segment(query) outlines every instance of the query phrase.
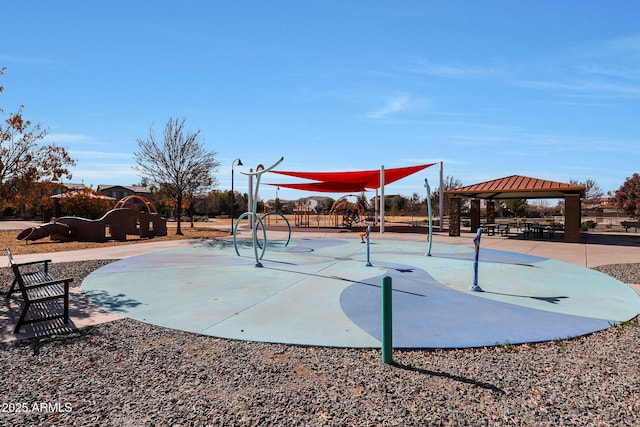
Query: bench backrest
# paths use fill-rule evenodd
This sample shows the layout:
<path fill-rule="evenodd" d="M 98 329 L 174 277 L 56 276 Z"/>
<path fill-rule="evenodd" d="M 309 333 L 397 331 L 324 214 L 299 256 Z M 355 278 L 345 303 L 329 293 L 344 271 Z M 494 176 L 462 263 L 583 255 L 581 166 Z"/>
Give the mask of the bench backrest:
<path fill-rule="evenodd" d="M 5 250 L 6 250 L 10 265 L 11 266 L 13 266 L 15 264 L 12 253 L 10 248 L 7 247 Z"/>
<path fill-rule="evenodd" d="M 6 250 L 9 261 L 9 264 L 12 269 L 15 276 L 9 294 L 12 293 L 16 284 L 18 285 L 24 298 L 27 299 L 25 286 L 26 286 L 23 274 L 31 276 L 37 273 L 33 272 L 38 265 L 40 268 L 40 273 L 48 276 L 48 272 L 50 260 L 42 260 L 19 263 L 15 262 L 11 249 L 7 247 Z M 21 272 L 20 267 L 24 267 L 28 267 L 30 271 L 25 273 Z"/>
<path fill-rule="evenodd" d="M 24 281 L 18 266 L 14 259 L 10 248 L 7 247 L 6 249 L 8 260 L 9 260 L 9 264 L 13 271 L 15 277 L 14 280 L 14 284 L 17 283 L 19 287 L 22 294 L 23 298 L 28 298 L 26 293 Z M 13 284 L 12 287 L 13 289 Z"/>

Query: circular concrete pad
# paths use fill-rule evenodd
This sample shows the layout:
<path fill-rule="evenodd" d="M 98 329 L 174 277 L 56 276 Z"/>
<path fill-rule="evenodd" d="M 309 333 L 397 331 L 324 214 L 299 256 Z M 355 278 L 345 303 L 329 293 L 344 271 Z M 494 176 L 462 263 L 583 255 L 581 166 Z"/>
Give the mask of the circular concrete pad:
<path fill-rule="evenodd" d="M 283 242 L 269 244 L 260 269 L 256 267 L 250 242 L 241 242 L 239 257 L 227 239 L 133 257 L 107 265 L 88 276 L 82 286 L 91 299 L 108 309 L 137 320 L 177 329 L 224 338 L 268 342 L 343 347 L 381 347 L 381 283 L 384 276 L 393 277 L 393 346 L 397 348 L 462 348 L 564 339 L 594 332 L 634 317 L 640 310 L 640 297 L 627 285 L 597 271 L 549 259 L 507 252 L 480 249 L 479 284 L 484 292 L 468 291 L 473 281 L 474 248 L 434 243 L 431 256 L 426 256 L 426 243 L 385 240 L 377 241 L 370 246 L 371 267 L 366 265 L 366 245 L 357 240 L 327 239 L 294 239 L 286 247 Z"/>

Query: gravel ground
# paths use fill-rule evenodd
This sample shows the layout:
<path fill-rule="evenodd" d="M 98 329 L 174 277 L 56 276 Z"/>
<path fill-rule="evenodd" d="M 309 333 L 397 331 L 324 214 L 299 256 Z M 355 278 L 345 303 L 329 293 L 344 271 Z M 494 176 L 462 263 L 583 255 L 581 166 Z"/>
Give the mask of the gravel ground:
<path fill-rule="evenodd" d="M 370 426 L 441 425 L 491 425 L 550 426 L 573 425 L 605 426 L 640 425 L 640 329 L 637 318 L 627 324 L 571 340 L 528 345 L 458 350 L 394 351 L 394 365 L 382 364 L 380 350 L 341 349 L 241 342 L 196 335 L 125 319 L 84 329 L 69 336 L 0 344 L 1 380 L 0 425 L 76 425 L 81 426 L 204 425 L 347 425 Z M 109 260 L 53 264 L 52 275 L 77 277 L 76 286 L 90 272 Z M 629 283 L 640 283 L 640 263 L 601 267 L 597 269 Z M 6 292 L 11 276 L 6 267 L 0 270 L 1 289 Z"/>

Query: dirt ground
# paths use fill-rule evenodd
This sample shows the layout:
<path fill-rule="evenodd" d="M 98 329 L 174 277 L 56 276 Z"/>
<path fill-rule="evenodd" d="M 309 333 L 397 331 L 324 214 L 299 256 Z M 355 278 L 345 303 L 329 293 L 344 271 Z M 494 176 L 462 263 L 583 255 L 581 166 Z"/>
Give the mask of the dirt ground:
<path fill-rule="evenodd" d="M 22 230 L 0 230 L 0 248 L 4 253 L 4 248 L 10 247 L 14 255 L 40 253 L 56 252 L 92 248 L 96 248 L 120 245 L 126 245 L 152 241 L 161 241 L 181 239 L 193 239 L 217 237 L 228 235 L 229 224 L 221 223 L 195 223 L 193 229 L 190 223 L 181 223 L 181 228 L 183 235 L 176 235 L 177 228 L 176 223 L 167 223 L 168 232 L 167 236 L 156 237 L 149 239 L 143 239 L 133 235 L 127 236 L 127 241 L 83 242 L 74 241 L 68 242 L 51 241 L 48 237 L 34 241 L 17 241 L 16 238 Z"/>

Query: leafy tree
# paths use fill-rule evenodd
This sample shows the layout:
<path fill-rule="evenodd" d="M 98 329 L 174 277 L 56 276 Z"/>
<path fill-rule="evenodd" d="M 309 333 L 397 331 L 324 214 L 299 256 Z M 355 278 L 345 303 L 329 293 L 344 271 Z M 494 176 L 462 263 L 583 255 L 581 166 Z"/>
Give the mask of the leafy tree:
<path fill-rule="evenodd" d="M 208 193 L 206 200 L 208 212 L 215 216 L 225 214 L 229 214 L 231 205 L 231 192 L 227 190 L 223 191 L 217 190 L 213 190 Z M 241 212 L 245 212 L 249 209 L 248 204 L 248 193 L 241 194 L 235 190 L 234 194 L 235 210 L 234 216 L 237 218 Z M 264 208 L 264 204 L 258 199 L 258 212 L 262 212 Z"/>
<path fill-rule="evenodd" d="M 139 151 L 134 154 L 137 164 L 136 169 L 140 172 L 144 179 L 163 187 L 175 200 L 177 227 L 176 234 L 182 235 L 181 222 L 181 212 L 184 206 L 184 199 L 198 194 L 203 190 L 216 185 L 217 181 L 212 173 L 217 171 L 220 164 L 215 157 L 217 153 L 210 151 L 206 151 L 200 140 L 200 130 L 193 132 L 185 130 L 184 125 L 186 119 L 176 119 L 170 118 L 165 126 L 163 139 L 158 141 L 151 126 L 148 139 L 137 139 Z"/>
<path fill-rule="evenodd" d="M 92 219 L 97 219 L 101 217 L 108 211 L 113 208 L 115 201 L 111 198 L 105 196 L 100 192 L 90 189 L 85 189 L 64 193 L 59 198 L 60 208 L 65 215 L 69 215 Z"/>
<path fill-rule="evenodd" d="M 399 195 L 395 195 L 388 197 L 390 198 L 385 197 L 385 205 L 389 205 L 391 215 L 396 216 L 400 214 L 400 213 L 404 211 L 404 205 L 406 200 L 403 196 Z"/>
<path fill-rule="evenodd" d="M 208 195 L 208 199 L 210 200 L 211 212 L 216 216 L 224 214 L 231 212 L 230 211 L 231 202 L 230 191 L 211 190 Z"/>
<path fill-rule="evenodd" d="M 283 208 L 283 206 L 281 202 L 279 197 L 276 197 L 274 202 L 274 206 L 275 212 L 282 212 Z"/>
<path fill-rule="evenodd" d="M 51 194 L 46 192 L 50 187 L 50 183 L 64 177 L 71 180 L 71 174 L 68 167 L 75 165 L 75 161 L 70 157 L 66 149 L 55 144 L 39 146 L 38 142 L 45 138 L 48 132 L 39 123 L 35 124 L 23 117 L 23 105 L 16 112 L 8 114 L 3 126 L 0 122 L 0 204 L 2 208 L 11 207 L 18 208 L 38 202 Z M 4 74 L 6 68 L 0 68 L 0 75 Z M 5 112 L 0 107 L 0 115 L 4 116 Z M 4 88 L 0 86 L 0 93 Z"/>
<path fill-rule="evenodd" d="M 615 202 L 618 207 L 631 217 L 636 218 L 640 218 L 640 176 L 638 173 L 634 173 L 632 177 L 627 178 L 623 185 L 615 192 Z"/>
<path fill-rule="evenodd" d="M 364 192 L 363 192 L 358 195 L 356 199 L 356 203 L 360 208 L 361 210 L 366 212 L 366 211 L 370 210 L 370 207 L 367 201 L 366 196 Z"/>
<path fill-rule="evenodd" d="M 500 199 L 496 201 L 496 212 L 500 212 L 503 216 L 508 217 L 525 217 L 530 207 L 526 199 Z"/>

